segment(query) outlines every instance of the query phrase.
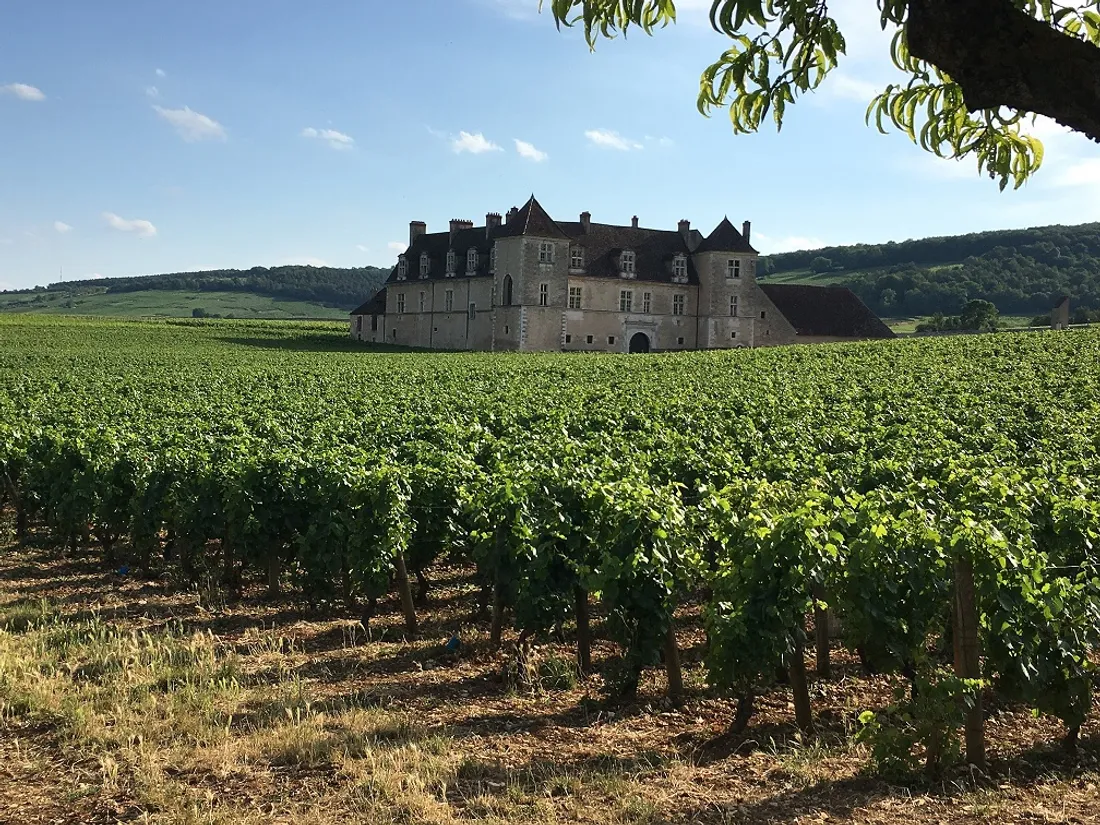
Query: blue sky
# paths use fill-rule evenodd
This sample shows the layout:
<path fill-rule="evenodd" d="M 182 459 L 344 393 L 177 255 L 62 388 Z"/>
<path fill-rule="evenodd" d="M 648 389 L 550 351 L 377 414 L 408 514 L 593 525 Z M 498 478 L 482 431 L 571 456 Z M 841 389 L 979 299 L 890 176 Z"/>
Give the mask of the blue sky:
<path fill-rule="evenodd" d="M 833 0 L 849 44 L 849 56 L 822 90 L 789 109 L 783 132 L 734 137 L 724 112 L 705 119 L 694 109 L 699 73 L 726 42 L 705 25 L 707 0 L 680 2 L 680 24 L 649 39 L 641 34 L 588 49 L 577 29 L 558 32 L 535 0 L 327 0 L 311 4 L 297 0 L 111 0 L 10 0 L 0 30 L 0 290 L 72 278 L 313 262 L 340 266 L 391 265 L 414 218 L 442 230 L 450 217 L 481 221 L 486 211 L 503 212 L 534 192 L 553 215 L 569 220 L 587 209 L 596 221 L 626 223 L 636 213 L 644 226 L 673 228 L 681 217 L 707 231 L 723 217 L 753 221 L 753 241 L 762 252 L 1012 227 L 1100 220 L 1100 149 L 1047 123 L 1036 127 L 1047 142 L 1047 163 L 1023 190 L 1002 193 L 971 164 L 937 160 L 898 134 L 883 136 L 862 121 L 873 92 L 897 77 L 866 0 Z"/>

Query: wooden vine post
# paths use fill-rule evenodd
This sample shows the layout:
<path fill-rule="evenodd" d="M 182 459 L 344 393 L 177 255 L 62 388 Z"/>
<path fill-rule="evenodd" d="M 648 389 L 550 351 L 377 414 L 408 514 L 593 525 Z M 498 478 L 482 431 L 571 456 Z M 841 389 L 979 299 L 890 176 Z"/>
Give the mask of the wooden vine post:
<path fill-rule="evenodd" d="M 816 653 L 816 669 L 817 677 L 825 679 L 829 678 L 831 674 L 830 649 L 830 610 L 819 608 L 819 603 L 826 602 L 824 587 L 815 584 L 813 588 L 814 606 L 814 614 Z"/>
<path fill-rule="evenodd" d="M 789 679 L 792 689 L 797 723 L 801 731 L 807 734 L 812 733 L 814 728 L 812 710 L 808 690 L 808 679 L 805 665 L 804 648 L 801 640 L 796 634 L 789 670 Z"/>
<path fill-rule="evenodd" d="M 418 627 L 417 618 L 405 559 L 403 551 L 399 549 L 394 555 L 395 574 L 405 620 L 406 629 L 409 634 L 416 634 Z"/>
<path fill-rule="evenodd" d="M 591 640 L 589 614 L 588 592 L 582 587 L 578 585 L 574 590 L 575 604 L 575 617 L 577 632 L 576 638 L 578 663 L 579 668 L 583 674 L 588 674 L 591 670 Z"/>
<path fill-rule="evenodd" d="M 978 633 L 978 619 L 975 594 L 973 562 L 969 559 L 961 559 L 955 562 L 955 601 L 953 633 L 956 677 L 967 679 L 980 679 L 980 653 Z M 965 723 L 965 741 L 967 762 L 983 770 L 986 765 L 984 721 L 980 689 L 974 692 L 966 712 Z"/>
<path fill-rule="evenodd" d="M 674 703 L 682 700 L 684 691 L 680 657 L 675 631 L 674 618 L 670 615 L 665 640 L 665 662 L 668 684 L 668 696 Z"/>

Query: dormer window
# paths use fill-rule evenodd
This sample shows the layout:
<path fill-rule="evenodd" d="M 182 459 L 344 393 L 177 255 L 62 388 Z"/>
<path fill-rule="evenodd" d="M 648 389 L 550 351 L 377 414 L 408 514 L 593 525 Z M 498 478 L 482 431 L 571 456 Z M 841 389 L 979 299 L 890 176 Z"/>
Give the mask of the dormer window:
<path fill-rule="evenodd" d="M 635 274 L 635 252 L 628 250 L 624 250 L 620 255 L 620 272 L 625 277 L 633 277 Z"/>
<path fill-rule="evenodd" d="M 741 261 L 738 257 L 733 259 L 728 259 L 727 264 L 727 279 L 736 279 L 741 277 Z"/>
<path fill-rule="evenodd" d="M 448 251 L 446 257 L 446 275 L 454 275 L 456 264 L 456 256 L 453 249 Z"/>
<path fill-rule="evenodd" d="M 424 278 L 428 277 L 430 270 L 430 259 L 427 253 L 425 252 L 420 255 L 420 277 Z"/>
<path fill-rule="evenodd" d="M 403 254 L 399 256 L 397 272 L 397 280 L 406 280 L 408 273 L 408 262 L 406 256 Z"/>
<path fill-rule="evenodd" d="M 685 255 L 677 255 L 673 258 L 672 267 L 673 281 L 677 283 L 687 283 L 687 260 Z"/>
<path fill-rule="evenodd" d="M 470 273 L 476 271 L 479 265 L 479 255 L 476 248 L 470 248 L 467 253 L 467 259 L 466 264 L 467 272 Z"/>
<path fill-rule="evenodd" d="M 584 248 L 579 246 L 573 246 L 570 250 L 570 270 L 583 270 L 585 265 L 584 260 Z"/>

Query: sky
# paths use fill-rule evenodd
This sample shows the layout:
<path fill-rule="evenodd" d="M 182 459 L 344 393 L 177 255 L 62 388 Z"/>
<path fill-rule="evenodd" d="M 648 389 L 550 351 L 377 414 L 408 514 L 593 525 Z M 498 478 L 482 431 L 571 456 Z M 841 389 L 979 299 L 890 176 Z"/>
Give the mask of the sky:
<path fill-rule="evenodd" d="M 820 90 L 789 108 L 781 133 L 769 125 L 756 135 L 734 135 L 724 110 L 703 118 L 694 107 L 700 73 L 728 44 L 706 22 L 710 0 L 680 0 L 678 24 L 649 37 L 639 33 L 588 49 L 580 29 L 558 29 L 536 0 L 231 0 L 111 0 L 8 0 L 0 28 L 0 289 L 22 288 L 59 280 L 276 265 L 391 266 L 407 241 L 409 220 L 425 220 L 430 231 L 444 230 L 451 217 L 482 221 L 535 195 L 552 215 L 567 221 L 588 210 L 594 221 L 672 228 L 683 218 L 706 233 L 726 215 L 736 224 L 751 219 L 754 245 L 763 253 L 1006 228 L 1100 220 L 1100 147 L 1044 121 L 1035 127 L 1046 143 L 1046 163 L 1022 190 L 1002 192 L 970 162 L 943 161 L 923 152 L 899 132 L 883 136 L 863 122 L 867 102 L 889 82 L 900 80 L 868 0 L 831 1 L 848 43 L 848 54 Z"/>

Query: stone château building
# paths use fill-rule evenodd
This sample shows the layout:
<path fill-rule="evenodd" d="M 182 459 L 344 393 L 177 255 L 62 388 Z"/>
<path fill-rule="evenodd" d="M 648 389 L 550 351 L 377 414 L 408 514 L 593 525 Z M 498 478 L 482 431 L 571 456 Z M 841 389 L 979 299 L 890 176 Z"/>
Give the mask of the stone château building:
<path fill-rule="evenodd" d="M 674 231 L 640 228 L 636 217 L 629 226 L 594 223 L 586 211 L 575 221 L 554 221 L 533 196 L 521 209 L 510 209 L 505 220 L 491 212 L 481 228 L 466 220 L 451 220 L 448 232 L 428 234 L 424 222 L 412 221 L 408 246 L 380 293 L 350 314 L 352 339 L 425 348 L 461 350 L 544 350 L 638 352 L 708 349 L 889 337 L 894 334 L 847 288 L 757 284 L 758 252 L 750 245 L 750 224 L 745 222 L 740 232 L 726 218 L 705 237 L 685 220 Z"/>

